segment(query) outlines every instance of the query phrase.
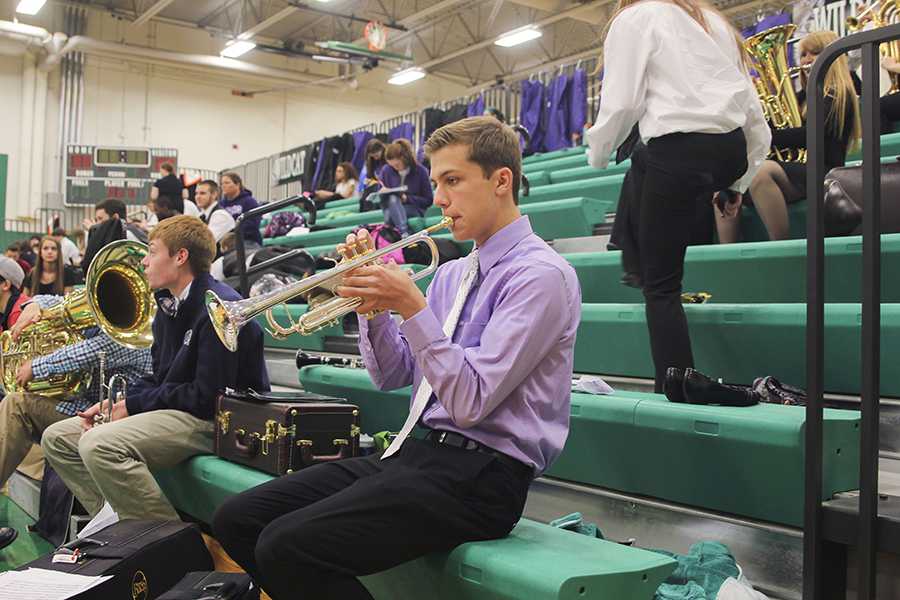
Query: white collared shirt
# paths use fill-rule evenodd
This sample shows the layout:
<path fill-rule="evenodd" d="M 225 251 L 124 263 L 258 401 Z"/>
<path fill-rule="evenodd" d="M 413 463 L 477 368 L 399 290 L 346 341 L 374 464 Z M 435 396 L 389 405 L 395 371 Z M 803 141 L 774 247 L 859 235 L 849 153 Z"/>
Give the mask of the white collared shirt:
<path fill-rule="evenodd" d="M 767 156 L 771 141 L 771 133 L 765 120 L 757 93 L 742 63 L 736 40 L 729 25 L 714 12 L 705 11 L 710 34 L 684 10 L 672 3 L 655 0 L 643 0 L 620 13 L 613 22 L 604 45 L 604 75 L 599 113 L 595 122 L 586 134 L 589 164 L 597 168 L 606 168 L 613 151 L 625 140 L 636 121 L 644 142 L 672 133 L 726 133 L 742 127 L 747 141 L 748 170 L 731 188 L 744 193 Z"/>
<path fill-rule="evenodd" d="M 176 307 L 175 305 L 176 311 L 180 304 L 182 303 L 188 298 L 193 281 L 188 283 L 179 295 L 175 297 L 176 303 Z"/>
<path fill-rule="evenodd" d="M 213 212 L 218 205 L 218 202 L 212 204 L 206 209 L 201 209 L 198 216 L 205 217 L 208 227 L 212 233 L 214 238 L 217 243 L 221 240 L 224 235 L 233 230 L 235 225 L 235 220 L 229 212 L 223 209 Z"/>

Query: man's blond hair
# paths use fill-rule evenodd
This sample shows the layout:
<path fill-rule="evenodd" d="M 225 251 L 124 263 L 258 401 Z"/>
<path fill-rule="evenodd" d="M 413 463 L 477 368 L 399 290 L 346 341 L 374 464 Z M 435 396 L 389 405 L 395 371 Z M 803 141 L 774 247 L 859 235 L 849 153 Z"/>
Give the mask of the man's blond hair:
<path fill-rule="evenodd" d="M 152 231 L 149 236 L 149 241 L 158 240 L 166 246 L 171 257 L 182 248 L 188 251 L 188 261 L 191 271 L 195 276 L 209 272 L 212 261 L 216 253 L 216 245 L 212 234 L 207 225 L 198 218 L 185 215 L 178 215 L 162 220 Z"/>
<path fill-rule="evenodd" d="M 517 134 L 508 126 L 491 116 L 480 116 L 464 119 L 441 127 L 430 136 L 425 145 L 425 155 L 430 158 L 434 153 L 446 147 L 459 145 L 468 147 L 468 160 L 478 165 L 487 179 L 499 168 L 508 168 L 512 171 L 513 199 L 517 205 L 522 172 L 521 151 Z"/>

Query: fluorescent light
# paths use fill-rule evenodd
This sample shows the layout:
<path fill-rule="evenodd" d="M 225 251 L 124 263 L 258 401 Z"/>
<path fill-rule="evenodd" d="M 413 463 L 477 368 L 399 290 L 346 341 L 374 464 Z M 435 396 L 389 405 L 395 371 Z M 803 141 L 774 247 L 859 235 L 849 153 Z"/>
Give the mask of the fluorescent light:
<path fill-rule="evenodd" d="M 395 73 L 389 80 L 388 83 L 394 85 L 404 85 L 423 78 L 426 74 L 424 70 L 418 67 L 413 67 Z"/>
<path fill-rule="evenodd" d="M 34 15 L 39 12 L 46 2 L 46 0 L 20 0 L 15 11 L 18 13 L 29 15 Z"/>
<path fill-rule="evenodd" d="M 497 46 L 510 47 L 515 46 L 534 39 L 541 37 L 543 32 L 534 25 L 529 25 L 503 34 L 494 42 Z"/>
<path fill-rule="evenodd" d="M 250 41 L 244 40 L 231 40 L 226 45 L 224 49 L 220 52 L 220 56 L 228 58 L 237 58 L 248 52 L 256 47 L 256 44 Z"/>

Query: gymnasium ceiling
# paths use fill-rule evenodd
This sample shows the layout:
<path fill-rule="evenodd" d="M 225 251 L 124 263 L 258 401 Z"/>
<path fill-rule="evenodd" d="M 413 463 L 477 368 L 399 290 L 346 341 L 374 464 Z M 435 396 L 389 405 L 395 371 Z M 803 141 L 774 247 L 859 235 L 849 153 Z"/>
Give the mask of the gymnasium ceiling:
<path fill-rule="evenodd" d="M 90 0 L 81 3 L 139 24 L 155 21 L 201 29 L 225 40 L 252 32 L 254 40 L 274 52 L 301 55 L 316 53 L 315 42 L 331 40 L 364 44 L 362 33 L 367 21 L 376 20 L 388 26 L 387 51 L 412 55 L 414 65 L 423 67 L 431 74 L 468 86 L 475 86 L 543 67 L 596 54 L 602 29 L 616 0 L 369 0 L 199 0 Z M 738 26 L 753 23 L 759 16 L 777 11 L 789 4 L 788 0 L 713 0 Z M 498 35 L 516 28 L 535 23 L 541 26 L 544 37 L 512 48 L 504 48 L 492 44 Z M 383 61 L 381 67 L 397 70 L 401 64 Z M 77 4 L 69 0 L 56 0 L 56 4 Z M 252 61 L 257 50 L 241 58 Z"/>

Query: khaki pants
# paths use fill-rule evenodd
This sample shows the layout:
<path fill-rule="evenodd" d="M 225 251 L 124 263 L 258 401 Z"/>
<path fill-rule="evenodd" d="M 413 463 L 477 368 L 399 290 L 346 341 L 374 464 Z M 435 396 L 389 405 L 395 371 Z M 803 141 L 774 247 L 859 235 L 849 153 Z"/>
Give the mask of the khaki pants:
<path fill-rule="evenodd" d="M 0 486 L 4 485 L 16 469 L 21 466 L 24 472 L 32 478 L 41 479 L 43 463 L 39 448 L 35 448 L 33 444 L 39 444 L 45 430 L 51 425 L 68 417 L 56 410 L 57 400 L 26 392 L 7 394 L 0 402 Z"/>
<path fill-rule="evenodd" d="M 48 428 L 42 439 L 42 448 L 47 459 L 92 517 L 101 509 L 105 499 L 122 519 L 153 519 L 178 520 L 178 514 L 165 497 L 151 472 L 171 467 L 195 455 L 212 453 L 213 423 L 178 410 L 156 410 L 97 426 L 86 432 L 82 431 L 82 419 L 76 417 L 62 421 Z"/>

